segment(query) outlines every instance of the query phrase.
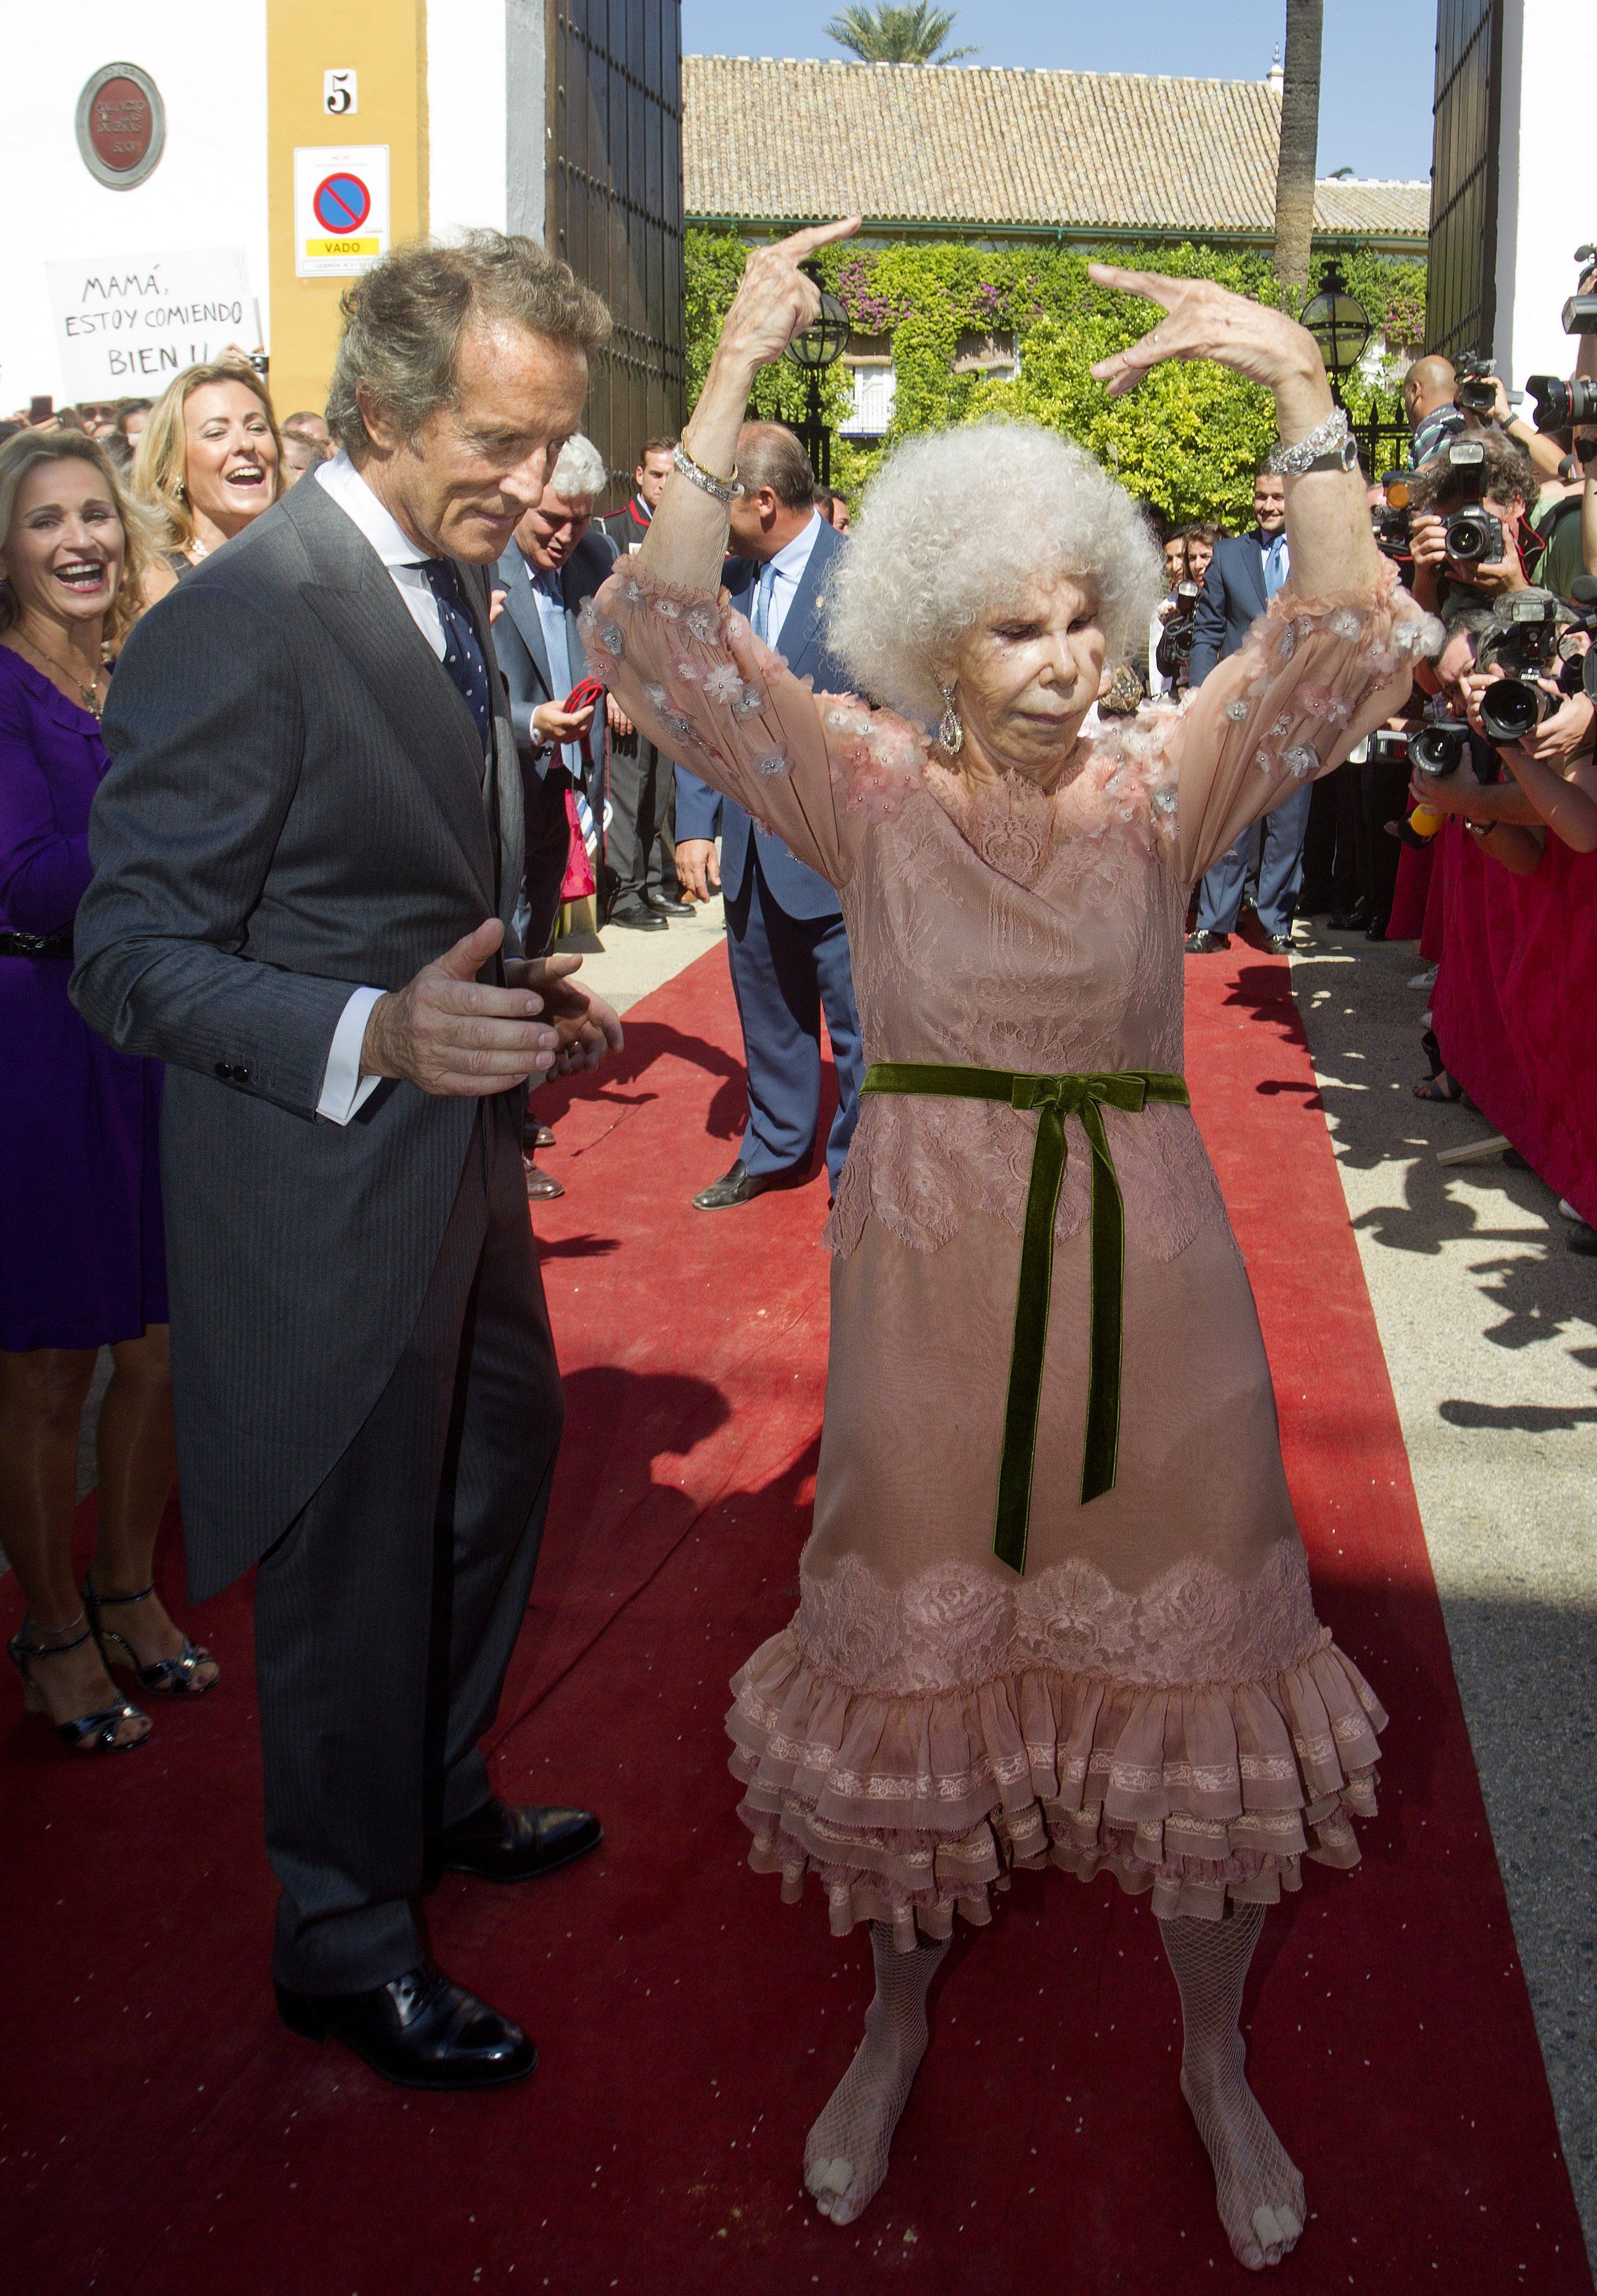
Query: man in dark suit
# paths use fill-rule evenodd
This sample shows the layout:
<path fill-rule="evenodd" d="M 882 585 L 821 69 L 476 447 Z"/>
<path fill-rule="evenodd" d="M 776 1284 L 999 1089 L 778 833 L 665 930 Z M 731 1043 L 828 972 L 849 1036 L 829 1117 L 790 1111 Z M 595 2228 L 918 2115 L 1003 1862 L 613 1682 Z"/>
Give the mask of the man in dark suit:
<path fill-rule="evenodd" d="M 738 1206 L 767 1189 L 802 1178 L 813 1150 L 819 1114 L 821 1013 L 824 1010 L 839 1090 L 839 1104 L 825 1151 L 834 1193 L 857 1118 L 863 1062 L 846 938 L 837 892 L 737 805 L 678 765 L 677 865 L 688 899 L 703 901 L 717 882 L 724 890 L 731 972 L 745 1039 L 750 1116 L 737 1158 L 725 1175 L 693 1198 L 697 1209 Z M 729 504 L 732 551 L 722 577 L 733 603 L 800 676 L 811 676 L 817 692 L 848 690 L 847 675 L 825 650 L 820 624 L 827 572 L 846 545 L 814 508 L 814 481 L 802 445 L 783 425 L 745 425 L 738 442 L 738 472 L 745 491 Z M 722 849 L 718 873 L 713 843 L 719 831 Z"/>
<path fill-rule="evenodd" d="M 1283 477 L 1263 464 L 1255 477 L 1255 529 L 1249 535 L 1217 540 L 1197 607 L 1190 668 L 1190 687 L 1197 688 L 1218 662 L 1235 652 L 1289 574 Z M 1242 836 L 1201 881 L 1196 928 L 1184 943 L 1189 953 L 1209 954 L 1227 949 L 1238 920 L 1255 838 L 1260 841 L 1256 908 L 1268 947 L 1279 955 L 1288 951 L 1313 787 L 1306 783 Z"/>
<path fill-rule="evenodd" d="M 549 453 L 573 430 L 607 317 L 597 299 L 531 241 L 481 232 L 457 248 L 400 248 L 351 287 L 327 412 L 342 451 L 205 563 L 138 627 L 124 652 L 103 729 L 111 760 L 90 825 L 96 876 L 78 915 L 73 996 L 104 1036 L 168 1063 L 162 1137 L 179 1468 L 193 1591 L 206 1596 L 252 1566 L 268 1851 L 281 1886 L 273 1961 L 280 2016 L 300 2034 L 341 2038 L 387 2078 L 432 2088 L 485 2087 L 531 2072 L 537 2056 L 524 2033 L 426 1961 L 411 1903 L 440 1866 L 506 1882 L 545 1873 L 597 1844 L 598 1821 L 582 1811 L 507 1808 L 493 1798 L 479 1740 L 492 1719 L 529 1594 L 559 1439 L 563 1399 L 527 1217 L 519 1153 L 526 1080 L 620 1040 L 613 1014 L 564 984 L 572 961 L 522 962 L 512 928 L 524 873 L 522 782 L 490 631 L 489 568 L 542 490 Z"/>
<path fill-rule="evenodd" d="M 605 842 L 605 879 L 602 889 L 605 922 L 636 930 L 664 930 L 671 919 L 687 916 L 690 908 L 679 898 L 674 853 L 674 768 L 671 760 L 630 725 L 613 703 L 609 703 L 611 822 Z M 676 439 L 660 434 L 645 441 L 634 472 L 635 493 L 622 509 L 600 522 L 621 557 L 639 549 L 672 468 Z"/>

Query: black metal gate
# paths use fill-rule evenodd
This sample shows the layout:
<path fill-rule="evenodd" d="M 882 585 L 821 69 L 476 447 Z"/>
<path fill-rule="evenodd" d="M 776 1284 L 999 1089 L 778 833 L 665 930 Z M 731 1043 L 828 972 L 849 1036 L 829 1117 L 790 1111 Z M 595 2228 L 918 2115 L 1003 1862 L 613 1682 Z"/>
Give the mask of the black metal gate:
<path fill-rule="evenodd" d="M 550 247 L 605 299 L 615 323 L 611 346 L 594 363 L 584 425 L 606 458 L 618 501 L 629 491 L 638 447 L 649 435 L 678 432 L 684 418 L 685 337 L 679 0 L 551 0 L 548 16 L 548 86 L 552 137 L 547 201 Z"/>
<path fill-rule="evenodd" d="M 1427 348 L 1451 357 L 1471 351 L 1492 354 L 1496 320 L 1495 272 L 1497 246 L 1503 0 L 1439 0 L 1434 123 L 1432 213 L 1428 267 Z"/>

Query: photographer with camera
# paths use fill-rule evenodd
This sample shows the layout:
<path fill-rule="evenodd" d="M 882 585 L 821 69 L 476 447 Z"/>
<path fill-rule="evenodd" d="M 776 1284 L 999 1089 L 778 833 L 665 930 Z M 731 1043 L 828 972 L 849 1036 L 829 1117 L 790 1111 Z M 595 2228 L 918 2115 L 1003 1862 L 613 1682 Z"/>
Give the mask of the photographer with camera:
<path fill-rule="evenodd" d="M 1191 525 L 1174 529 L 1166 538 L 1162 549 L 1169 590 L 1151 618 L 1148 634 L 1148 689 L 1150 695 L 1179 697 L 1188 690 L 1190 653 L 1203 572 L 1193 569 L 1193 547 L 1202 529 Z M 1203 559 L 1206 569 L 1212 548 Z"/>
<path fill-rule="evenodd" d="M 1501 777 L 1497 749 L 1481 726 L 1479 695 L 1499 675 L 1490 668 L 1477 672 L 1478 651 L 1500 626 L 1497 611 L 1480 603 L 1458 605 L 1447 619 L 1448 638 L 1440 655 L 1427 667 L 1436 689 L 1430 722 L 1410 739 L 1410 798 L 1438 816 L 1460 816 L 1490 857 L 1517 872 L 1535 865 L 1540 849 L 1531 836 L 1541 816 L 1516 781 Z"/>
<path fill-rule="evenodd" d="M 1529 462 L 1518 447 L 1494 430 L 1452 441 L 1408 482 L 1414 597 L 1420 604 L 1446 619 L 1453 603 L 1487 603 L 1510 592 L 1527 588 L 1541 544 L 1525 517 L 1533 486 Z"/>

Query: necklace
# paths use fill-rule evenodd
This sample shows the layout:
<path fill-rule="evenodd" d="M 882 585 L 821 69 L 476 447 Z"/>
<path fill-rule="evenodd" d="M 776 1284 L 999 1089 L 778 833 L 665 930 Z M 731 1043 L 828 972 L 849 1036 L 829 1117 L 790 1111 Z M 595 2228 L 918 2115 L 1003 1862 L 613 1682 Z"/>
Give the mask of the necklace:
<path fill-rule="evenodd" d="M 186 554 L 190 558 L 192 562 L 197 563 L 210 554 L 209 548 L 196 535 L 187 546 Z"/>
<path fill-rule="evenodd" d="M 37 658 L 77 686 L 82 706 L 99 721 L 103 712 L 103 705 L 98 688 L 107 673 L 103 665 L 91 683 L 85 685 L 76 670 L 48 652 L 19 627 L 15 634 Z"/>

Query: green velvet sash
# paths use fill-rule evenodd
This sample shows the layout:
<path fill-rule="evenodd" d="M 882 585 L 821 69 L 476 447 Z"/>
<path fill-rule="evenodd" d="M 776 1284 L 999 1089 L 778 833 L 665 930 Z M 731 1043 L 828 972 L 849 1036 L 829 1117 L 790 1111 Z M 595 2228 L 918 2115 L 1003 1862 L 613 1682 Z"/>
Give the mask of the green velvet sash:
<path fill-rule="evenodd" d="M 1123 1202 L 1102 1118 L 1103 1105 L 1139 1111 L 1149 1101 L 1190 1105 L 1186 1080 L 1173 1074 L 1141 1071 L 1047 1075 L 943 1064 L 884 1062 L 869 1066 L 863 1091 L 979 1099 L 1037 1111 L 1038 1120 L 1024 1229 L 995 1521 L 994 1551 L 1010 1568 L 1024 1573 L 1044 1355 L 1051 1292 L 1055 1219 L 1066 1158 L 1066 1116 L 1078 1117 L 1092 1152 L 1089 1376 L 1081 1492 L 1083 1505 L 1115 1486 L 1120 1417 L 1124 1232 Z"/>

